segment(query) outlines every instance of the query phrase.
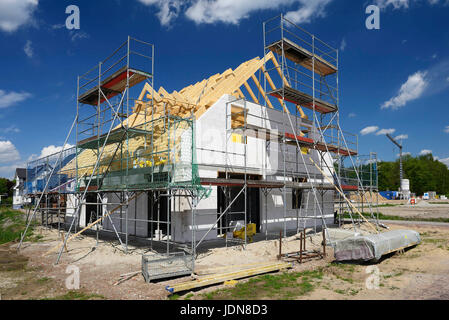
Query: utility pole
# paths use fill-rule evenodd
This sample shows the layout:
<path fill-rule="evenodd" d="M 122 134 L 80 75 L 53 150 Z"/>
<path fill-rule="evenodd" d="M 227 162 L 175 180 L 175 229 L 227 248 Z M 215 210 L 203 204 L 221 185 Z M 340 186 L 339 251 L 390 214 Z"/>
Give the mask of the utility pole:
<path fill-rule="evenodd" d="M 390 134 L 386 134 L 386 135 L 395 145 L 399 147 L 400 153 L 400 176 L 399 191 L 403 192 L 402 191 L 401 185 L 403 178 L 403 171 L 402 154 L 403 146 L 396 141 Z"/>

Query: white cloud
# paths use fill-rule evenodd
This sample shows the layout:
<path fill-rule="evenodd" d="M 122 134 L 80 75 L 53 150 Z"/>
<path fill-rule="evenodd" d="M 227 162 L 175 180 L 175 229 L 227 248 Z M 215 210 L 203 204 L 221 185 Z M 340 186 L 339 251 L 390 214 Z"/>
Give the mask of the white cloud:
<path fill-rule="evenodd" d="M 300 6 L 296 11 L 287 12 L 285 17 L 293 22 L 298 24 L 303 23 L 309 23 L 314 18 L 325 17 L 325 8 L 332 0 L 299 0 Z M 287 0 L 283 2 L 288 2 Z"/>
<path fill-rule="evenodd" d="M 345 38 L 343 38 L 342 42 L 341 40 L 340 49 L 342 51 L 344 51 L 347 45 Z"/>
<path fill-rule="evenodd" d="M 0 141 L 0 164 L 4 164 L 9 163 L 20 160 L 20 156 L 18 151 L 12 142 L 8 141 Z"/>
<path fill-rule="evenodd" d="M 86 39 L 90 38 L 89 34 L 86 33 L 82 31 L 74 31 L 70 32 L 71 41 L 74 42 L 79 39 Z"/>
<path fill-rule="evenodd" d="M 388 6 L 392 6 L 395 9 L 405 8 L 405 9 L 409 7 L 409 0 L 376 0 L 375 4 L 381 8 L 382 9 L 384 9 L 388 7 Z"/>
<path fill-rule="evenodd" d="M 449 168 L 449 156 L 448 158 L 440 159 L 437 160 L 441 162 L 442 162 L 442 163 L 447 165 Z"/>
<path fill-rule="evenodd" d="M 378 6 L 382 9 L 386 9 L 390 7 L 394 9 L 408 9 L 412 3 L 418 3 L 423 1 L 421 0 L 376 0 L 375 3 Z M 447 0 L 427 0 L 423 2 L 426 2 L 431 5 L 435 5 L 440 3 L 443 5 L 448 5 L 449 1 Z"/>
<path fill-rule="evenodd" d="M 360 131 L 361 134 L 364 135 L 370 134 L 375 132 L 380 128 L 377 126 L 369 126 L 365 128 Z"/>
<path fill-rule="evenodd" d="M 66 24 L 54 24 L 56 25 L 52 25 L 51 28 L 52 29 L 54 30 L 66 28 Z"/>
<path fill-rule="evenodd" d="M 397 130 L 395 129 L 382 129 L 380 130 L 375 134 L 379 136 L 380 135 L 392 134 Z"/>
<path fill-rule="evenodd" d="M 31 94 L 30 94 L 26 92 L 11 92 L 7 93 L 6 91 L 0 89 L 0 109 L 9 107 L 15 104 L 23 101 L 31 97 Z"/>
<path fill-rule="evenodd" d="M 8 127 L 3 129 L 0 129 L 0 132 L 7 133 L 5 134 L 12 133 L 19 133 L 22 131 L 14 125 L 12 125 Z"/>
<path fill-rule="evenodd" d="M 424 149 L 418 154 L 420 155 L 424 155 L 431 154 L 432 152 L 432 150 Z"/>
<path fill-rule="evenodd" d="M 32 58 L 34 55 L 34 51 L 32 47 L 32 41 L 28 40 L 27 41 L 24 47 L 24 51 L 28 58 Z"/>
<path fill-rule="evenodd" d="M 162 25 L 167 27 L 170 26 L 172 21 L 178 17 L 180 12 L 183 5 L 188 3 L 191 1 L 171 0 L 137 0 L 142 3 L 149 6 L 154 6 L 159 10 L 156 14 L 161 24 Z"/>
<path fill-rule="evenodd" d="M 403 154 L 401 155 L 406 156 L 411 155 L 411 153 L 409 152 L 403 152 Z M 401 156 L 399 155 L 401 154 L 397 154 L 397 157 Z"/>
<path fill-rule="evenodd" d="M 13 32 L 23 25 L 25 25 L 31 21 L 32 16 L 38 5 L 39 0 L 0 0 L 0 30 L 7 32 Z"/>
<path fill-rule="evenodd" d="M 449 133 L 449 126 L 446 126 L 444 130 L 445 133 Z"/>
<path fill-rule="evenodd" d="M 407 102 L 417 99 L 423 94 L 428 85 L 428 81 L 426 80 L 427 72 L 418 71 L 414 74 L 410 76 L 406 82 L 402 85 L 397 95 L 389 100 L 383 103 L 381 107 L 383 109 L 391 108 L 394 110 L 399 108 L 405 106 Z"/>
<path fill-rule="evenodd" d="M 394 138 L 397 140 L 404 140 L 409 138 L 410 137 L 406 134 L 402 134 Z"/>
<path fill-rule="evenodd" d="M 263 10 L 273 10 L 283 6 L 299 5 L 297 10 L 287 12 L 285 17 L 295 23 L 309 23 L 313 18 L 325 16 L 325 7 L 333 0 L 280 0 L 276 1 L 270 0 L 187 0 L 137 0 L 141 3 L 150 6 L 155 7 L 157 11 L 156 15 L 163 26 L 170 27 L 173 21 L 182 13 L 190 20 L 198 24 L 209 24 L 218 23 L 237 24 L 242 20 L 248 18 L 252 13 Z"/>
<path fill-rule="evenodd" d="M 16 168 L 25 168 L 26 166 L 26 164 L 22 163 L 15 163 L 15 164 L 3 166 L 0 166 L 0 177 L 6 178 L 11 180 L 13 179 L 15 174 Z"/>
<path fill-rule="evenodd" d="M 354 113 L 349 113 L 348 116 L 350 118 L 355 118 L 357 115 Z"/>
<path fill-rule="evenodd" d="M 38 159 L 53 155 L 60 152 L 61 151 L 63 147 L 62 146 L 58 146 L 50 145 L 51 146 L 44 147 L 41 152 L 40 157 L 39 155 Z M 73 145 L 67 144 L 64 150 L 66 150 L 74 147 Z"/>

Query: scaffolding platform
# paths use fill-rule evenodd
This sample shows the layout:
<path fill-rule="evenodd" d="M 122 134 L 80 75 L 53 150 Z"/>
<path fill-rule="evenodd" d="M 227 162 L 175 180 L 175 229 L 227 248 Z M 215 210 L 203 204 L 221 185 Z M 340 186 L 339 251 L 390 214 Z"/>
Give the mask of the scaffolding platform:
<path fill-rule="evenodd" d="M 129 86 L 130 88 L 144 81 L 153 76 L 146 72 L 135 69 L 129 68 L 125 66 L 120 69 L 110 76 L 101 82 L 100 86 L 101 90 L 106 97 L 110 99 L 117 95 L 121 93 L 127 88 L 128 76 L 129 71 Z M 100 103 L 104 103 L 105 99 L 99 91 L 99 86 L 97 85 L 84 93 L 80 95 L 78 100 L 80 103 L 92 105 L 97 105 L 100 98 Z"/>
<path fill-rule="evenodd" d="M 268 94 L 279 99 L 283 99 L 295 104 L 305 107 L 312 110 L 315 102 L 315 110 L 323 114 L 332 113 L 338 111 L 338 107 L 328 102 L 312 96 L 308 94 L 295 89 L 288 86 L 283 87 L 270 92 Z"/>
<path fill-rule="evenodd" d="M 111 130 L 108 138 L 108 134 L 104 134 L 99 137 L 95 136 L 86 139 L 78 142 L 77 146 L 81 149 L 90 149 L 95 150 L 101 146 L 106 142 L 106 145 L 126 142 L 126 138 L 134 138 L 140 136 L 150 135 L 151 133 L 148 131 L 140 129 L 133 127 L 127 129 L 123 127 Z"/>
<path fill-rule="evenodd" d="M 258 188 L 277 189 L 285 187 L 289 188 L 302 189 L 312 189 L 313 186 L 318 189 L 331 190 L 335 189 L 333 185 L 328 183 L 320 184 L 319 185 L 308 182 L 296 182 L 288 181 L 284 183 L 283 181 L 259 180 L 247 180 L 246 182 L 247 188 Z M 201 184 L 207 186 L 219 186 L 232 187 L 236 186 L 243 187 L 245 184 L 245 179 L 235 179 L 213 178 L 201 178 Z"/>
<path fill-rule="evenodd" d="M 350 185 L 341 185 L 342 190 L 345 191 L 359 191 L 359 187 L 358 186 Z"/>
<path fill-rule="evenodd" d="M 312 139 L 306 137 L 298 136 L 295 137 L 295 135 L 290 133 L 284 133 L 287 140 L 286 143 L 289 144 L 296 145 L 296 141 L 303 146 L 324 152 L 330 152 L 339 154 L 345 156 L 350 156 L 348 155 L 354 156 L 358 154 L 358 152 L 354 150 L 332 144 L 328 144 L 324 142 L 319 141 L 315 141 Z"/>
<path fill-rule="evenodd" d="M 333 74 L 337 72 L 338 68 L 320 56 L 312 53 L 306 49 L 291 41 L 285 38 L 284 38 L 269 45 L 266 48 L 282 56 L 282 54 L 284 52 L 286 58 L 312 71 L 314 71 L 321 76 L 325 76 Z M 313 58 L 315 58 L 315 63 L 313 63 Z M 284 48 L 283 52 L 282 52 L 282 48 Z"/>

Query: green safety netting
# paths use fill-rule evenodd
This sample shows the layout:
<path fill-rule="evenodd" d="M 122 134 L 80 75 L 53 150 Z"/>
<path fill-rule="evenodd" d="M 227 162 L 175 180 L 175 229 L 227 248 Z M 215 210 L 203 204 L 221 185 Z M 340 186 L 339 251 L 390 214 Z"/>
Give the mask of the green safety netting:
<path fill-rule="evenodd" d="M 82 188 L 88 185 L 102 191 L 160 189 L 176 188 L 190 190 L 198 199 L 210 196 L 211 189 L 202 187 L 196 158 L 195 131 L 195 121 L 191 118 L 184 118 L 167 115 L 127 129 L 122 127 L 114 130 L 108 135 L 92 138 L 78 143 L 77 147 L 83 150 L 77 160 L 78 164 L 77 168 L 79 180 L 78 188 Z M 106 145 L 105 150 L 98 165 L 92 180 L 89 185 L 90 178 L 102 146 Z M 83 152 L 91 152 L 91 157 L 83 156 Z M 82 161 L 89 161 L 88 165 Z"/>

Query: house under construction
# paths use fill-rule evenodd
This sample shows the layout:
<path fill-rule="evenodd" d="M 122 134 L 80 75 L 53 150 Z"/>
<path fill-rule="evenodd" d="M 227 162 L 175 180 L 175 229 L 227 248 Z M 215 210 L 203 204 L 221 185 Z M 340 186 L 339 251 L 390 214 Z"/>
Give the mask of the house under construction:
<path fill-rule="evenodd" d="M 114 233 L 126 251 L 130 236 L 165 245 L 168 255 L 178 245 L 191 246 L 188 252 L 195 256 L 196 249 L 203 241 L 222 239 L 228 243 L 246 243 L 249 235 L 258 234 L 266 235 L 296 233 L 307 228 L 322 229 L 334 223 L 336 211 L 341 215 L 352 212 L 337 191 L 357 193 L 368 208 L 365 194 L 377 191 L 377 170 L 375 153 L 361 162 L 358 153 L 357 136 L 341 131 L 339 115 L 339 51 L 280 15 L 263 23 L 264 54 L 180 90 L 169 93 L 162 86 L 156 91 L 154 70 L 155 52 L 153 45 L 130 37 L 112 55 L 78 78 L 77 114 L 67 138 L 76 136 L 76 146 L 49 157 L 28 164 L 27 193 L 36 200 L 33 215 L 39 210 L 45 224 L 57 223 L 68 230 L 65 241 L 86 229 Z M 58 260 L 63 252 L 60 245 Z"/>

